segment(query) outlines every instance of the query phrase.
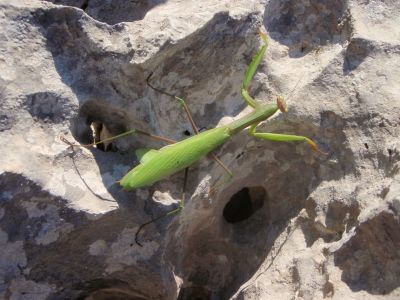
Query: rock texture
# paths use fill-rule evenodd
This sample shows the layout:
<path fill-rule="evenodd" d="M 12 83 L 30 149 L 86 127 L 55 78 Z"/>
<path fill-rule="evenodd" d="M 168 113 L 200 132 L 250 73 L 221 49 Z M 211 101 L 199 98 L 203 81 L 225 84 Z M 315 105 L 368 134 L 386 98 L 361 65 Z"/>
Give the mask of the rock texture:
<path fill-rule="evenodd" d="M 0 250 L 0 299 L 396 299 L 400 298 L 400 118 L 400 28 L 400 5 L 398 1 L 385 0 L 215 1 L 152 0 L 144 1 L 101 0 L 63 1 L 1 0 L 0 5 Z M 178 140 L 194 133 L 178 102 L 149 88 L 147 78 L 157 87 L 186 99 L 200 128 L 210 128 L 226 123 L 249 112 L 239 92 L 245 70 L 261 43 L 256 33 L 260 27 L 265 29 L 271 40 L 266 56 L 251 86 L 251 93 L 261 102 L 272 102 L 280 94 L 286 96 L 289 107 L 288 114 L 279 114 L 261 126 L 260 130 L 306 135 L 316 140 L 327 155 L 314 154 L 307 145 L 259 141 L 241 132 L 216 152 L 236 176 L 211 196 L 208 189 L 226 175 L 213 160 L 204 160 L 191 168 L 187 189 L 187 204 L 181 214 L 145 227 L 139 238 L 143 248 L 135 244 L 135 234 L 140 224 L 175 207 L 181 196 L 183 174 L 177 174 L 148 188 L 126 193 L 116 182 L 137 162 L 133 150 L 142 147 L 160 147 L 164 145 L 145 137 L 133 136 L 91 150 L 75 147 L 60 140 L 60 134 L 72 143 L 84 143 L 137 128 Z"/>

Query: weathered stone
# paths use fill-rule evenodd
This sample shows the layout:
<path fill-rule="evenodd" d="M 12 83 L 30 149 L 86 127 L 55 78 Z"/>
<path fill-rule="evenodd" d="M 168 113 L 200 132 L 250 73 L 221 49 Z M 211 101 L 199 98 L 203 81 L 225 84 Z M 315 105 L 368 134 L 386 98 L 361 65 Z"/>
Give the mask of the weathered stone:
<path fill-rule="evenodd" d="M 319 299 L 323 298 L 348 299 L 400 298 L 400 186 L 399 182 L 400 74 L 400 4 L 394 1 L 276 1 L 214 1 L 151 0 L 147 1 L 96 0 L 0 1 L 0 209 L 0 299 Z M 251 85 L 251 93 L 258 101 L 271 102 L 280 94 L 287 97 L 289 113 L 279 114 L 260 126 L 260 131 L 277 132 L 305 135 L 316 140 L 326 155 L 314 153 L 303 143 L 274 143 L 255 139 L 242 132 L 215 152 L 236 176 L 209 196 L 209 189 L 226 175 L 212 160 L 205 160 L 191 167 L 186 192 L 186 205 L 182 213 L 146 226 L 138 237 L 141 247 L 136 242 L 136 232 L 141 224 L 176 207 L 181 197 L 183 176 L 179 173 L 148 188 L 126 192 L 115 182 L 137 163 L 133 150 L 140 148 L 159 148 L 165 144 L 140 136 L 131 136 L 94 149 L 78 148 L 59 139 L 60 135 L 72 143 L 88 143 L 135 128 L 180 140 L 194 133 L 178 102 L 151 89 L 145 79 L 158 88 L 185 98 L 199 127 L 206 129 L 228 123 L 250 111 L 239 93 L 246 67 L 261 44 L 256 33 L 263 24 L 270 38 L 267 54 Z"/>

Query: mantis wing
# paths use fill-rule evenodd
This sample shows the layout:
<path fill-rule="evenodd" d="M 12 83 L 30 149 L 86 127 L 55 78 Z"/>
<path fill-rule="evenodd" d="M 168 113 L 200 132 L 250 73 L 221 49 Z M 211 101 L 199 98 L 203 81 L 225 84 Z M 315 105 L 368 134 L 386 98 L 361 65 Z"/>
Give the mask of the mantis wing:
<path fill-rule="evenodd" d="M 141 164 L 143 164 L 150 160 L 159 153 L 159 151 L 154 149 L 144 148 L 140 148 L 135 151 L 135 153 Z"/>

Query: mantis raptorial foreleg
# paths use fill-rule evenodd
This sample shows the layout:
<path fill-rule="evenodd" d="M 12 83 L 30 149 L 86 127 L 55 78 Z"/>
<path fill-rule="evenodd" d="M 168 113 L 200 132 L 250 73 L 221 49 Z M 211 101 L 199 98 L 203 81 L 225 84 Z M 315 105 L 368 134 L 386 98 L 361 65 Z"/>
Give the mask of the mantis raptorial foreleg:
<path fill-rule="evenodd" d="M 322 154 L 326 154 L 326 153 L 320 150 L 314 141 L 304 136 L 293 135 L 274 133 L 262 133 L 256 132 L 256 129 L 258 125 L 258 123 L 253 125 L 252 125 L 249 130 L 249 135 L 266 140 L 281 142 L 302 141 L 307 143 L 311 146 L 313 150 Z"/>
<path fill-rule="evenodd" d="M 245 74 L 245 77 L 242 84 L 241 94 L 250 107 L 256 108 L 259 104 L 249 95 L 248 91 L 248 87 L 264 55 L 269 43 L 268 37 L 261 31 L 258 32 L 265 43 L 262 47 L 258 52 L 251 62 Z M 250 127 L 249 131 L 249 135 L 266 140 L 285 142 L 296 141 L 303 141 L 308 143 L 312 148 L 315 151 L 325 154 L 324 152 L 319 149 L 315 142 L 308 138 L 304 136 L 290 135 L 286 134 L 268 133 L 259 133 L 255 131 L 259 123 L 259 121 Z M 287 107 L 283 98 L 279 95 L 277 103 L 279 108 L 282 112 L 287 112 Z"/>
<path fill-rule="evenodd" d="M 260 106 L 260 104 L 253 99 L 249 94 L 248 89 L 249 85 L 255 74 L 259 64 L 260 64 L 262 60 L 269 43 L 268 37 L 261 31 L 259 31 L 259 33 L 264 42 L 264 44 L 253 59 L 248 67 L 242 84 L 241 93 L 244 99 L 247 103 L 251 107 L 255 108 Z"/>
<path fill-rule="evenodd" d="M 241 89 L 241 94 L 244 99 L 249 106 L 253 108 L 257 108 L 261 105 L 251 97 L 248 90 L 250 83 L 254 76 L 258 67 L 262 60 L 269 43 L 267 36 L 263 32 L 259 31 L 259 33 L 265 43 L 252 60 L 247 69 L 244 77 Z M 222 180 L 214 185 L 210 190 L 210 194 L 214 194 L 218 187 L 224 184 L 232 178 L 234 174 L 230 170 L 226 168 L 224 164 L 221 161 L 220 165 L 225 169 L 229 176 L 227 180 Z M 217 157 L 214 158 L 218 161 Z"/>

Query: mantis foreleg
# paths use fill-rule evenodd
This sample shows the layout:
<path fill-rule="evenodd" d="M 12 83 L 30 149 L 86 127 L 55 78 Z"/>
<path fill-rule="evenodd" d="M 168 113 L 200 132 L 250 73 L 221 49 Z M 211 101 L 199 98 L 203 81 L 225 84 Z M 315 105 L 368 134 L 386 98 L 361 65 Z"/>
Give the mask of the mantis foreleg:
<path fill-rule="evenodd" d="M 250 83 L 254 76 L 258 66 L 261 62 L 262 60 L 269 43 L 269 41 L 265 33 L 264 33 L 260 31 L 259 33 L 264 42 L 264 44 L 255 56 L 248 67 L 242 84 L 241 93 L 248 105 L 254 108 L 258 107 L 260 105 L 249 95 L 248 88 Z"/>
<path fill-rule="evenodd" d="M 315 142 L 308 138 L 304 136 L 292 135 L 285 134 L 271 133 L 262 133 L 256 132 L 256 127 L 258 126 L 258 122 L 257 124 L 252 125 L 249 130 L 249 134 L 252 136 L 266 140 L 281 142 L 302 141 L 303 141 L 309 144 L 315 152 L 316 151 L 325 154 L 324 152 L 320 150 Z"/>

